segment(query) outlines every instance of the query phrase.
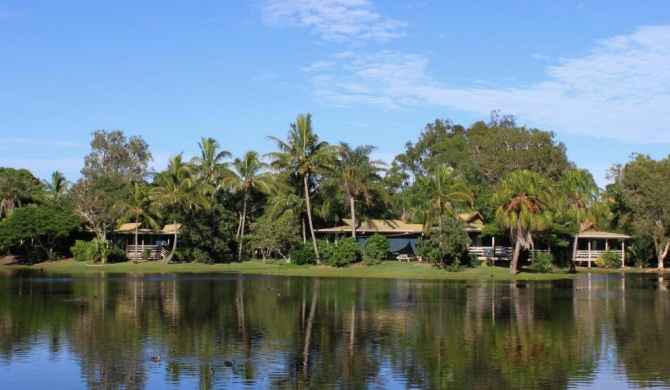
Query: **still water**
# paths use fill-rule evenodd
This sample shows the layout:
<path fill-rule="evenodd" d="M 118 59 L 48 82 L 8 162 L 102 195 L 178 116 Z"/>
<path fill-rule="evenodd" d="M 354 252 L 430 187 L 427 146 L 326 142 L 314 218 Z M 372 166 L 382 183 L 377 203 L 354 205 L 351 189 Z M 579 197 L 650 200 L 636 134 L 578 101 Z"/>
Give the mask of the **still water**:
<path fill-rule="evenodd" d="M 545 282 L 453 281 L 280 277 L 237 275 L 121 275 L 117 274 L 49 275 L 38 272 L 5 270 L 0 276 L 0 389 L 177 389 L 266 388 L 275 389 L 330 388 L 503 389 L 670 388 L 670 280 L 654 275 L 584 275 L 574 280 Z"/>

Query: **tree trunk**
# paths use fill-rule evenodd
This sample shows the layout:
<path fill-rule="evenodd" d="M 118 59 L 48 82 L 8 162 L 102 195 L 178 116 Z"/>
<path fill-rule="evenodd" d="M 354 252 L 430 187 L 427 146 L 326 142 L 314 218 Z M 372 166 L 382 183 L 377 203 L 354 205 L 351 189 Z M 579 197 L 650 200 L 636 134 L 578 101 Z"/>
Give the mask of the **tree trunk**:
<path fill-rule="evenodd" d="M 138 216 L 136 212 L 136 222 L 134 238 L 135 252 L 134 256 L 133 263 L 137 263 L 138 255 L 138 225 L 139 225 L 137 221 L 138 221 Z"/>
<path fill-rule="evenodd" d="M 670 239 L 668 239 L 665 244 L 663 251 L 659 257 L 658 258 L 658 270 L 664 270 L 664 262 L 668 254 L 668 252 L 670 248 Z"/>
<path fill-rule="evenodd" d="M 515 243 L 515 247 L 514 251 L 513 256 L 510 263 L 510 274 L 514 275 L 518 272 L 517 267 L 518 269 L 518 262 L 520 253 L 521 245 L 520 241 L 519 240 L 517 236 L 517 239 Z"/>
<path fill-rule="evenodd" d="M 246 217 L 247 201 L 248 197 L 248 193 L 245 189 L 243 204 L 243 209 L 241 225 L 239 244 L 238 255 L 238 262 L 242 262 L 242 256 L 243 244 L 245 225 Z"/>
<path fill-rule="evenodd" d="M 316 239 L 314 233 L 313 223 L 312 220 L 310 200 L 309 196 L 308 187 L 308 176 L 306 173 L 303 178 L 304 187 L 305 193 L 306 206 L 307 210 L 309 227 L 316 259 L 316 264 L 321 264 L 320 256 L 318 251 Z"/>
<path fill-rule="evenodd" d="M 169 264 L 171 261 L 176 251 L 177 243 L 177 236 L 178 236 L 177 232 L 176 219 L 174 219 L 173 222 L 174 236 L 173 245 L 171 251 L 168 256 L 164 261 L 165 264 Z"/>
<path fill-rule="evenodd" d="M 349 195 L 349 199 L 350 207 L 352 222 L 352 238 L 356 239 L 356 228 L 357 226 L 355 214 L 355 200 L 353 196 Z"/>

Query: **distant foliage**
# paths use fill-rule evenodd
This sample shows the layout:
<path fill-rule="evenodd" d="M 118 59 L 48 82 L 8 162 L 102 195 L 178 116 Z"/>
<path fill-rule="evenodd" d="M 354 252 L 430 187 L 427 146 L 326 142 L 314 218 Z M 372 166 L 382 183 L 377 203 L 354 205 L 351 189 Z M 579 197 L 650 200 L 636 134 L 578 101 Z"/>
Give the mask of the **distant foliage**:
<path fill-rule="evenodd" d="M 208 252 L 202 250 L 198 248 L 196 248 L 192 250 L 192 254 L 191 254 L 193 262 L 196 263 L 206 264 L 210 264 L 214 263 L 214 261 Z"/>
<path fill-rule="evenodd" d="M 621 259 L 619 253 L 609 250 L 607 250 L 597 258 L 594 262 L 596 266 L 603 268 L 621 268 Z"/>
<path fill-rule="evenodd" d="M 390 252 L 391 247 L 391 243 L 389 239 L 381 234 L 375 234 L 368 238 L 365 242 L 363 253 L 363 260 L 366 264 L 371 265 L 380 263 L 387 258 Z"/>
<path fill-rule="evenodd" d="M 305 244 L 292 251 L 290 255 L 291 262 L 297 265 L 312 264 L 316 264 L 316 257 L 315 253 L 311 244 Z"/>

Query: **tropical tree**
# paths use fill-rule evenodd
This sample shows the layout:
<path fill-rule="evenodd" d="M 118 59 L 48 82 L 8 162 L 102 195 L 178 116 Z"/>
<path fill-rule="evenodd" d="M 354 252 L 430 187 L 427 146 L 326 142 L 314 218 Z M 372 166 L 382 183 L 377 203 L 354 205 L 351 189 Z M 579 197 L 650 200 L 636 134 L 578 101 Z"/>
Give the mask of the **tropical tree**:
<path fill-rule="evenodd" d="M 131 219 L 135 222 L 134 237 L 135 255 L 133 261 L 136 262 L 139 257 L 138 238 L 138 233 L 140 221 L 144 221 L 152 228 L 159 229 L 159 225 L 152 215 L 151 211 L 152 207 L 151 200 L 149 196 L 149 191 L 147 187 L 138 183 L 134 183 L 134 185 L 126 190 L 126 196 L 121 200 L 117 202 L 116 207 L 121 211 L 120 223 Z"/>
<path fill-rule="evenodd" d="M 203 180 L 195 175 L 191 166 L 183 161 L 181 153 L 173 157 L 169 160 L 167 170 L 159 173 L 155 178 L 154 186 L 150 191 L 149 195 L 151 200 L 158 206 L 166 208 L 172 216 L 174 231 L 174 236 L 172 248 L 168 256 L 164 261 L 168 264 L 172 259 L 177 247 L 178 228 L 177 221 L 177 217 L 180 212 L 184 214 L 191 210 L 203 208 L 209 208 L 211 204 L 207 198 L 206 194 L 212 191 Z"/>
<path fill-rule="evenodd" d="M 47 198 L 53 203 L 58 203 L 64 196 L 68 189 L 70 183 L 65 177 L 62 172 L 58 171 L 54 171 L 51 176 L 50 181 L 44 181 L 44 185 L 47 193 Z"/>
<path fill-rule="evenodd" d="M 380 175 L 386 164 L 380 160 L 371 160 L 370 155 L 377 147 L 370 145 L 359 146 L 352 149 L 348 143 L 342 142 L 339 148 L 338 157 L 333 170 L 332 180 L 337 181 L 340 185 L 346 197 L 352 221 L 352 237 L 356 239 L 356 232 L 357 222 L 355 205 L 358 197 L 361 196 L 366 204 L 370 204 L 372 196 L 372 190 L 374 187 L 381 188 Z"/>
<path fill-rule="evenodd" d="M 91 180 L 103 177 L 117 184 L 124 185 L 142 181 L 148 173 L 149 168 L 148 164 L 153 159 L 147 142 L 139 136 L 126 137 L 122 131 L 118 130 L 111 131 L 97 130 L 92 133 L 93 139 L 91 143 L 91 153 L 84 157 L 84 168 L 80 171 L 86 180 Z"/>
<path fill-rule="evenodd" d="M 471 207 L 474 201 L 472 192 L 468 186 L 460 177 L 455 177 L 453 168 L 446 166 L 440 166 L 428 174 L 428 176 L 419 176 L 417 181 L 421 203 L 420 207 L 424 216 L 424 228 L 428 233 L 435 223 L 440 229 L 446 217 L 456 218 L 458 209 Z"/>
<path fill-rule="evenodd" d="M 223 161 L 224 159 L 233 157 L 231 153 L 225 150 L 220 150 L 220 144 L 215 139 L 202 137 L 198 144 L 200 148 L 200 155 L 192 158 L 191 163 L 196 166 L 197 171 L 203 178 L 205 182 L 210 184 L 215 190 L 219 190 L 222 185 L 223 179 L 230 175 L 230 171 L 228 168 L 229 163 Z"/>
<path fill-rule="evenodd" d="M 517 270 L 519 257 L 521 249 L 529 250 L 534 247 L 533 238 L 533 233 L 544 230 L 551 225 L 552 217 L 549 207 L 551 196 L 551 191 L 547 180 L 539 174 L 526 170 L 518 170 L 508 174 L 493 195 L 492 200 L 497 207 L 495 215 L 496 222 L 503 228 L 509 228 L 511 240 L 514 244 L 514 250 L 510 266 L 510 273 L 515 274 Z"/>
<path fill-rule="evenodd" d="M 318 136 L 312 129 L 310 114 L 305 115 L 299 114 L 289 130 L 288 138 L 286 142 L 272 136 L 267 137 L 277 145 L 278 151 L 266 154 L 271 160 L 271 166 L 278 170 L 296 174 L 302 179 L 305 201 L 305 205 L 309 227 L 317 262 L 320 263 L 320 258 L 315 237 L 312 216 L 312 210 L 310 202 L 310 180 L 318 175 L 322 170 L 332 168 L 334 164 L 339 147 L 320 140 Z"/>
<path fill-rule="evenodd" d="M 31 172 L 25 169 L 18 169 L 0 167 L 0 217 L 6 217 L 10 215 L 15 208 L 21 208 L 26 202 L 30 202 L 39 197 L 42 182 L 33 176 Z"/>
<path fill-rule="evenodd" d="M 251 150 L 246 152 L 242 158 L 236 158 L 232 163 L 232 174 L 230 177 L 230 183 L 233 190 L 242 192 L 243 196 L 243 208 L 240 222 L 238 256 L 238 261 L 242 262 L 242 254 L 245 230 L 245 225 L 247 217 L 247 206 L 250 193 L 254 188 L 258 188 L 263 191 L 267 191 L 269 187 L 269 172 L 260 172 L 268 166 L 261 161 L 257 152 Z"/>

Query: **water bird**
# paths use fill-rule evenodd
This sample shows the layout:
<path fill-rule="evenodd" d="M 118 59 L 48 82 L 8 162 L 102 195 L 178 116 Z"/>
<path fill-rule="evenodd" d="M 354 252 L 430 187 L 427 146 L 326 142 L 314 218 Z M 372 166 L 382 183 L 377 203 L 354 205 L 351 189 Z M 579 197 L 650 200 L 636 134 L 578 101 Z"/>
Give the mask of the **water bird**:
<path fill-rule="evenodd" d="M 161 362 L 161 356 L 159 355 L 155 356 L 152 356 L 150 359 L 151 361 L 159 363 Z"/>
<path fill-rule="evenodd" d="M 224 362 L 224 366 L 229 367 L 234 367 L 235 365 L 235 361 L 233 360 L 225 360 Z"/>

